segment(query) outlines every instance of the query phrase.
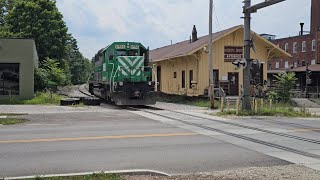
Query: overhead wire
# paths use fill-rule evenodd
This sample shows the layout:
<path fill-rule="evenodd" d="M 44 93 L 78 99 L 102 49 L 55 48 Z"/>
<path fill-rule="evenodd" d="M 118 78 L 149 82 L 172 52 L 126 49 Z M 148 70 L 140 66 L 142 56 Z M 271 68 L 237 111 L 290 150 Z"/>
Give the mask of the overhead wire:
<path fill-rule="evenodd" d="M 218 16 L 216 12 L 215 1 L 213 1 L 213 13 L 215 21 L 215 23 L 218 29 L 218 32 L 222 35 L 224 35 L 223 31 L 222 33 L 222 28 L 221 28 Z"/>

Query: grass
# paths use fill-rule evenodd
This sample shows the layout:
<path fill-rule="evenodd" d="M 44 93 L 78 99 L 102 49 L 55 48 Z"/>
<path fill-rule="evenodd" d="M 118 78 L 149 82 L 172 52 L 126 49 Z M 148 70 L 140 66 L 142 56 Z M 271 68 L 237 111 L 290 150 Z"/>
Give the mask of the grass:
<path fill-rule="evenodd" d="M 42 93 L 37 93 L 35 97 L 33 99 L 29 100 L 16 100 L 18 99 L 2 100 L 1 99 L 0 104 L 15 105 L 57 105 L 59 104 L 61 99 L 62 99 L 62 96 L 49 92 L 40 92 Z"/>
<path fill-rule="evenodd" d="M 26 114 L 12 113 L 0 113 L 0 116 L 19 116 L 28 115 Z"/>
<path fill-rule="evenodd" d="M 118 175 L 112 174 L 108 174 L 100 173 L 98 174 L 88 175 L 84 176 L 80 176 L 64 177 L 53 177 L 47 178 L 37 177 L 32 180 L 121 180 L 121 177 Z"/>
<path fill-rule="evenodd" d="M 5 125 L 10 125 L 22 123 L 26 122 L 26 120 L 14 118 L 6 118 L 2 119 L 1 117 L 0 122 L 0 124 Z"/>
<path fill-rule="evenodd" d="M 172 103 L 181 104 L 196 106 L 201 107 L 210 107 L 210 101 L 205 98 L 190 97 L 178 95 L 173 95 L 161 94 L 160 96 L 159 94 L 157 101 L 162 102 Z M 215 107 L 216 109 L 219 105 L 218 101 L 215 101 Z"/>
<path fill-rule="evenodd" d="M 273 116 L 292 117 L 315 117 L 305 108 L 300 108 L 297 112 L 294 108 L 294 104 L 292 103 L 276 103 L 272 105 L 272 109 L 270 109 L 269 105 L 265 105 L 264 107 L 259 107 L 257 113 L 253 111 L 239 111 L 238 115 L 236 114 L 236 110 L 231 110 L 217 113 L 217 115 L 222 116 Z"/>

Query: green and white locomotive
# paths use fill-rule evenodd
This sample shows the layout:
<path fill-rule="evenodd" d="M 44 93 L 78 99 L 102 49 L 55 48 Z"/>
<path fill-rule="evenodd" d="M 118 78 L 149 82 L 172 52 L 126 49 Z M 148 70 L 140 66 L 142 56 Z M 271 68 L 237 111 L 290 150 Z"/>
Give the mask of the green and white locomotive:
<path fill-rule="evenodd" d="M 109 101 L 115 102 L 116 105 L 152 105 L 156 103 L 155 82 L 151 80 L 153 71 L 149 64 L 149 50 L 144 47 L 141 43 L 129 42 L 115 42 L 103 49 L 102 49 L 95 55 L 94 62 L 94 80 L 90 82 L 89 87 L 90 93 Z"/>

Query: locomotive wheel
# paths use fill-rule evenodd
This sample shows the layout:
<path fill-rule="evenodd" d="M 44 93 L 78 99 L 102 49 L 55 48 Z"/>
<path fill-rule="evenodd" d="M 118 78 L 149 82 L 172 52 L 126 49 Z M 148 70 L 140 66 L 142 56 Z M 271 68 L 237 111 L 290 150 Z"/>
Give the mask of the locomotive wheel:
<path fill-rule="evenodd" d="M 61 99 L 60 104 L 61 106 L 65 106 L 78 105 L 80 103 L 80 99 L 78 98 L 63 98 L 65 99 Z"/>
<path fill-rule="evenodd" d="M 99 106 L 102 102 L 102 100 L 98 98 L 91 97 L 89 98 L 84 98 L 82 102 L 83 102 L 84 105 L 93 106 Z"/>

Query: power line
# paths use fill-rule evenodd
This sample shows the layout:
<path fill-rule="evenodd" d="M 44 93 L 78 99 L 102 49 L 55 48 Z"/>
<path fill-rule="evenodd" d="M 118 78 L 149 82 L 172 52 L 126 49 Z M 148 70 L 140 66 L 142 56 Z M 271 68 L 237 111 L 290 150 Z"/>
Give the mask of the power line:
<path fill-rule="evenodd" d="M 216 12 L 215 1 L 213 3 L 213 13 L 215 18 L 213 19 L 215 19 L 215 23 L 218 29 L 218 33 L 219 32 L 223 35 L 225 34 L 221 32 L 222 30 L 222 28 L 221 28 L 218 16 Z"/>

